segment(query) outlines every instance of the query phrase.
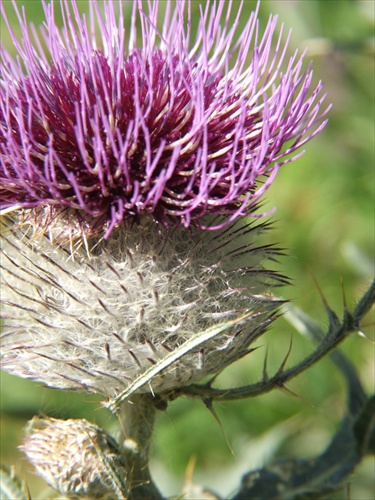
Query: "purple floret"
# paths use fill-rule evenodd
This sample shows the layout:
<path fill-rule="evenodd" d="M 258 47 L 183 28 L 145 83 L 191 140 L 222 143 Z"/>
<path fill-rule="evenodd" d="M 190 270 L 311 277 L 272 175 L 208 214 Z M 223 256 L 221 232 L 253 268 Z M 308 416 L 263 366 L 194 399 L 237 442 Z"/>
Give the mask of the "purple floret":
<path fill-rule="evenodd" d="M 96 2 L 92 0 L 89 20 L 79 14 L 76 1 L 62 3 L 64 27 L 61 31 L 54 20 L 54 4 L 44 6 L 47 21 L 41 31 L 47 50 L 43 50 L 20 15 L 23 38 L 21 43 L 12 35 L 20 59 L 13 59 L 4 49 L 1 58 L 0 119 L 0 190 L 2 211 L 50 206 L 55 210 L 69 209 L 77 212 L 77 217 L 86 218 L 108 236 L 114 227 L 123 223 L 138 221 L 146 214 L 165 225 L 197 225 L 203 228 L 217 229 L 239 216 L 252 214 L 256 203 L 272 182 L 280 166 L 301 155 L 295 152 L 323 128 L 322 84 L 311 87 L 312 71 L 302 69 L 303 55 L 292 55 L 283 74 L 280 70 L 287 50 L 279 35 L 275 49 L 271 45 L 277 19 L 271 16 L 262 39 L 258 38 L 257 14 L 253 12 L 242 32 L 237 29 L 240 11 L 231 23 L 223 2 L 216 6 L 208 3 L 201 15 L 195 41 L 190 39 L 190 3 L 178 2 L 174 10 L 168 2 L 164 19 L 158 13 L 159 2 L 147 3 L 148 12 L 142 10 L 146 2 L 135 2 L 129 28 L 125 28 L 121 2 L 106 2 L 102 15 Z M 218 223 L 207 226 L 204 216 L 223 216 Z M 140 19 L 141 42 L 137 43 L 136 22 Z M 95 32 L 94 19 L 99 27 Z"/>

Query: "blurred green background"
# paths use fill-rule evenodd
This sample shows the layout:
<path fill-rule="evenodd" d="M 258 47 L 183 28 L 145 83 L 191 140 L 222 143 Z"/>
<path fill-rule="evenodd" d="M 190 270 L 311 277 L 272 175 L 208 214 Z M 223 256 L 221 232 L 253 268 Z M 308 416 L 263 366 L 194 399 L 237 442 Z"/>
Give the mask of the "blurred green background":
<path fill-rule="evenodd" d="M 278 14 L 286 29 L 294 28 L 289 51 L 307 48 L 307 60 L 312 59 L 316 80 L 322 79 L 333 107 L 326 130 L 306 146 L 306 154 L 296 162 L 283 167 L 267 196 L 266 209 L 277 207 L 273 232 L 267 234 L 264 242 L 277 242 L 288 251 L 281 261 L 278 269 L 292 279 L 293 285 L 276 291 L 313 316 L 323 327 L 328 324 L 319 293 L 312 277 L 316 279 L 331 307 L 341 316 L 343 308 L 341 278 L 349 308 L 353 306 L 374 275 L 373 253 L 374 249 L 374 1 L 325 0 L 261 1 L 260 8 L 261 24 L 264 28 L 270 13 Z M 328 443 L 345 409 L 345 395 L 343 379 L 327 358 L 288 385 L 301 399 L 280 391 L 242 402 L 220 404 L 215 407 L 234 452 L 233 456 L 218 425 L 202 403 L 186 399 L 175 401 L 158 419 L 155 431 L 152 469 L 156 481 L 165 493 L 171 495 L 182 491 L 187 464 L 193 456 L 196 460 L 193 482 L 210 487 L 224 497 L 232 493 L 245 472 L 281 457 L 310 457 L 320 453 Z M 48 489 L 33 473 L 17 447 L 21 442 L 25 423 L 37 413 L 63 418 L 86 418 L 112 430 L 116 420 L 100 406 L 97 397 L 46 389 L 37 384 L 1 373 L 1 463 L 15 464 L 17 472 L 27 479 L 33 500 L 46 498 Z M 296 332 L 285 319 L 280 319 L 258 343 L 261 348 L 222 374 L 217 382 L 220 387 L 231 387 L 257 381 L 261 376 L 265 351 L 268 346 L 271 372 L 283 358 L 293 337 L 293 349 L 290 362 L 298 361 L 314 347 Z M 353 334 L 342 347 L 358 368 L 367 391 L 374 391 L 374 344 Z M 358 469 L 351 480 L 350 494 L 345 490 L 332 497 L 336 499 L 371 500 L 375 497 L 374 478 L 374 459 L 369 457 Z M 44 18 L 40 0 L 20 0 L 18 4 L 25 5 L 28 20 L 38 26 Z M 2 0 L 15 33 L 20 33 L 11 2 Z M 364 322 L 363 331 L 373 339 L 374 317 L 370 313 Z M 12 52 L 12 43 L 2 20 L 1 26 L 1 42 Z M 241 19 L 244 25 L 256 2 L 246 0 Z M 88 11 L 88 1 L 78 1 L 81 11 Z M 193 11 L 198 17 L 199 1 L 193 1 Z"/>

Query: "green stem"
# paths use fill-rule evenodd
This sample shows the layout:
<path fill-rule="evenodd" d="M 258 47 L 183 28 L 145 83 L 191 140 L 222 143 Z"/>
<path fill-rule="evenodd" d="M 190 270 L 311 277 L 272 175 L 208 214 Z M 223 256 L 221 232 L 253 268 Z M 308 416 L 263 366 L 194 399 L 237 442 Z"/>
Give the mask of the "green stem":
<path fill-rule="evenodd" d="M 120 408 L 120 418 L 123 435 L 123 440 L 121 450 L 127 463 L 128 473 L 128 500 L 137 500 L 141 499 L 150 500 L 159 500 L 163 498 L 152 480 L 149 469 L 149 453 L 153 430 L 156 412 L 155 402 L 153 396 L 148 394 L 133 396 L 131 401 L 127 401 L 122 404 Z"/>

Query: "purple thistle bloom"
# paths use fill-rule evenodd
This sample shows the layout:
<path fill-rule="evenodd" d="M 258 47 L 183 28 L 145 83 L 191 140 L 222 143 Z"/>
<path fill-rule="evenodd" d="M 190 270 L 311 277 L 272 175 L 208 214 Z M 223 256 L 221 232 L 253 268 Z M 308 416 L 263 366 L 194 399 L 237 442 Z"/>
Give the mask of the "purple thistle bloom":
<path fill-rule="evenodd" d="M 46 21 L 39 40 L 34 30 L 32 37 L 25 19 L 19 14 L 23 38 L 21 43 L 11 34 L 19 57 L 14 60 L 3 48 L 1 56 L 0 121 L 0 179 L 1 209 L 5 213 L 24 208 L 31 219 L 41 222 L 49 206 L 49 220 L 62 213 L 79 223 L 79 232 L 109 235 L 115 226 L 140 220 L 143 215 L 150 215 L 165 226 L 173 225 L 217 229 L 240 216 L 253 214 L 256 203 L 272 182 L 280 166 L 300 156 L 297 150 L 324 128 L 322 105 L 321 83 L 311 88 L 312 74 L 310 67 L 303 69 L 303 54 L 296 53 L 287 61 L 286 70 L 282 72 L 287 47 L 278 35 L 275 48 L 271 47 L 278 18 L 271 16 L 262 38 L 258 31 L 257 11 L 252 13 L 244 29 L 238 33 L 241 6 L 232 23 L 229 16 L 233 2 L 221 2 L 202 8 L 196 38 L 191 37 L 191 3 L 178 1 L 174 10 L 168 1 L 163 19 L 158 15 L 159 1 L 147 2 L 148 13 L 144 13 L 142 1 L 134 2 L 129 29 L 124 27 L 123 2 L 105 2 L 103 15 L 96 1 L 90 2 L 90 15 L 88 19 L 79 14 L 76 1 L 61 3 L 64 26 L 60 31 L 54 20 L 54 4 L 44 6 Z M 204 220 L 207 215 L 224 216 L 215 222 Z M 138 46 L 136 23 L 140 22 L 141 41 Z"/>

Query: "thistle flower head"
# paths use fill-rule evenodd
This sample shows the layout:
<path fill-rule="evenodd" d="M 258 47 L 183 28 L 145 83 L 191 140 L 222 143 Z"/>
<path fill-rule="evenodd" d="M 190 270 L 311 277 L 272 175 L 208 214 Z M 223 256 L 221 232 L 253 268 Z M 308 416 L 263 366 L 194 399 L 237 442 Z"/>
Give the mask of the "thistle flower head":
<path fill-rule="evenodd" d="M 25 209 L 24 215 L 41 225 L 47 226 L 64 212 L 71 235 L 77 233 L 110 235 L 114 227 L 140 221 L 145 214 L 166 225 L 219 228 L 239 216 L 249 214 L 274 178 L 280 166 L 298 156 L 297 150 L 323 127 L 321 84 L 311 87 L 312 73 L 311 68 L 303 69 L 303 55 L 296 53 L 286 60 L 286 45 L 281 41 L 282 29 L 273 46 L 277 18 L 271 17 L 263 35 L 259 34 L 257 12 L 252 12 L 242 32 L 238 30 L 241 8 L 230 18 L 232 2 L 207 3 L 202 7 L 196 36 L 192 35 L 191 2 L 178 1 L 174 7 L 167 1 L 164 16 L 159 2 L 133 1 L 133 12 L 129 21 L 123 2 L 106 1 L 102 14 L 96 1 L 90 2 L 90 15 L 87 19 L 78 12 L 77 2 L 61 3 L 64 26 L 62 30 L 57 27 L 54 17 L 55 4 L 44 5 L 46 20 L 39 40 L 35 30 L 31 33 L 24 19 L 19 15 L 23 38 L 20 43 L 13 34 L 13 41 L 19 57 L 15 60 L 4 50 L 1 56 L 2 72 L 0 94 L 1 207 L 4 212 Z M 225 215 L 216 225 L 204 219 L 208 215 Z"/>
<path fill-rule="evenodd" d="M 250 352 L 252 343 L 267 329 L 280 302 L 268 293 L 269 286 L 285 282 L 283 277 L 265 268 L 263 261 L 278 254 L 276 248 L 256 245 L 254 238 L 268 223 L 249 224 L 240 216 L 254 215 L 256 204 L 273 180 L 280 166 L 299 155 L 297 150 L 323 128 L 321 82 L 313 88 L 311 68 L 303 69 L 303 55 L 293 54 L 282 72 L 286 51 L 280 33 L 272 47 L 277 18 L 271 17 L 262 37 L 259 33 L 256 13 L 252 13 L 242 32 L 237 31 L 242 7 L 231 19 L 232 2 L 208 3 L 202 8 L 195 38 L 192 34 L 192 2 L 166 2 L 164 18 L 159 15 L 160 2 L 133 2 L 131 21 L 127 22 L 123 2 L 105 1 L 103 15 L 96 1 L 90 2 L 90 18 L 80 16 L 75 0 L 61 3 L 64 25 L 60 31 L 54 21 L 54 3 L 45 6 L 46 20 L 40 41 L 19 16 L 24 40 L 13 39 L 20 57 L 16 60 L 3 51 L 0 96 L 0 189 L 3 212 L 12 212 L 11 224 L 1 236 L 4 329 L 1 336 L 2 367 L 12 373 L 44 382 L 51 387 L 86 390 L 114 396 L 136 384 L 134 392 L 162 392 L 191 383 L 216 372 Z"/>

